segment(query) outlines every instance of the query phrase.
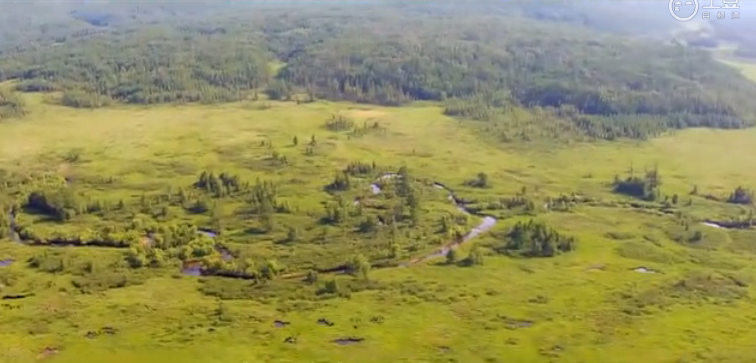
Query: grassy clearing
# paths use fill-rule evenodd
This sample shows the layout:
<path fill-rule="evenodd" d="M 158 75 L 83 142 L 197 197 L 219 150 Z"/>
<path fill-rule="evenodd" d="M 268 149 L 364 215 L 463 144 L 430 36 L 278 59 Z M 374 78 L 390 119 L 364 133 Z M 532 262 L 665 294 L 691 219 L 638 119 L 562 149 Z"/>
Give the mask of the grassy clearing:
<path fill-rule="evenodd" d="M 731 57 L 722 60 L 722 62 L 738 69 L 742 72 L 744 76 L 751 80 L 756 81 L 756 64 L 752 61 L 745 60 L 741 59 L 734 59 Z"/>
<path fill-rule="evenodd" d="M 539 204 L 536 218 L 579 240 L 578 251 L 549 259 L 511 259 L 487 253 L 484 265 L 466 268 L 436 264 L 372 271 L 371 278 L 383 288 L 352 294 L 349 299 L 304 300 L 286 292 L 266 300 L 220 300 L 201 294 L 201 280 L 160 270 L 140 285 L 83 295 L 71 287 L 71 275 L 39 273 L 18 262 L 2 269 L 3 295 L 34 292 L 35 296 L 3 302 L 0 362 L 32 362 L 44 357 L 48 362 L 161 362 L 170 359 L 186 362 L 425 362 L 679 362 L 748 362 L 754 354 L 752 325 L 756 310 L 752 302 L 755 252 L 752 231 L 728 231 L 693 225 L 704 233 L 702 242 L 675 241 L 675 235 L 685 233 L 676 217 L 638 208 L 578 205 L 563 213 L 544 210 Z M 682 213 L 693 217 L 717 219 L 739 214 L 747 208 L 687 195 L 697 185 L 700 194 L 727 196 L 737 185 L 756 186 L 754 130 L 730 131 L 695 129 L 664 136 L 648 142 L 622 142 L 569 145 L 504 146 L 482 142 L 475 126 L 440 115 L 442 110 L 431 105 L 385 108 L 321 102 L 303 105 L 265 101 L 214 106 L 125 107 L 86 111 L 37 104 L 27 119 L 1 123 L 0 165 L 5 169 L 49 171 L 86 184 L 88 192 L 114 199 L 137 198 L 144 192 L 192 183 L 201 170 L 227 170 L 251 179 L 260 178 L 281 181 L 281 195 L 301 210 L 279 223 L 306 225 L 303 214 L 322 210 L 321 203 L 331 197 L 322 188 L 351 161 L 373 162 L 394 169 L 406 165 L 416 178 L 427 178 L 446 184 L 465 197 L 481 199 L 510 196 L 522 191 L 536 199 L 574 193 L 613 202 L 630 201 L 610 191 L 614 175 L 659 166 L 663 194 L 680 194 Z M 255 237 L 237 231 L 234 238 L 238 244 L 253 238 L 249 253 L 311 256 L 324 251 L 313 245 L 282 247 L 272 243 L 273 237 Z M 349 116 L 358 124 L 379 122 L 386 130 L 360 136 L 326 130 L 322 123 L 335 113 Z M 41 251 L 9 242 L 0 243 L 0 257 L 24 261 Z M 121 258 L 117 249 L 64 248 L 65 253 L 103 260 Z M 423 206 L 431 214 L 454 210 L 440 191 Z M 274 151 L 290 160 L 290 168 L 273 169 L 260 162 Z M 491 188 L 470 188 L 463 183 L 481 171 L 489 175 Z M 350 336 L 365 338 L 361 343 L 343 347 L 329 341 Z M 527 216 L 502 219 L 493 233 L 502 232 Z M 319 142 L 313 155 L 304 155 L 305 145 L 313 134 Z M 494 241 L 495 236 L 489 233 L 476 239 L 483 247 Z M 652 275 L 631 271 L 639 265 L 661 272 Z M 103 176 L 113 176 L 116 182 L 103 186 L 94 181 Z M 72 151 L 80 157 L 74 164 L 62 160 Z M 85 335 L 112 327 L 116 334 Z M 336 324 L 330 327 L 316 324 L 322 317 Z M 277 319 L 292 323 L 279 329 L 273 322 Z M 56 353 L 43 354 L 45 347 L 60 348 Z M 287 337 L 296 337 L 296 344 L 285 343 Z"/>

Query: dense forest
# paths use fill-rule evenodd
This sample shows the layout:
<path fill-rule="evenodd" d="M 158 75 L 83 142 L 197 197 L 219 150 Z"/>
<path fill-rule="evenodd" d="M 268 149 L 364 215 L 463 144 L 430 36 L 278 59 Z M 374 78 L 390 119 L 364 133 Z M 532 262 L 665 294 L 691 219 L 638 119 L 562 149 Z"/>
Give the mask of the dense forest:
<path fill-rule="evenodd" d="M 111 103 L 224 102 L 257 97 L 263 92 L 276 99 L 318 98 L 395 105 L 421 100 L 444 102 L 449 115 L 489 122 L 503 140 L 531 137 L 519 125 L 516 108 L 538 108 L 536 117 L 554 137 L 567 132 L 594 138 L 647 138 L 669 129 L 697 126 L 739 128 L 753 125 L 755 85 L 744 79 L 737 71 L 717 62 L 701 50 L 603 34 L 569 24 L 538 22 L 483 7 L 461 11 L 455 7 L 357 5 L 336 9 L 313 5 L 299 8 L 297 12 L 251 6 L 224 7 L 207 5 L 187 8 L 178 13 L 168 6 L 158 10 L 174 16 L 157 17 L 155 10 L 123 5 L 116 7 L 94 7 L 68 12 L 68 19 L 78 25 L 59 29 L 57 39 L 35 33 L 28 35 L 38 46 L 5 46 L 0 54 L 0 80 L 17 80 L 17 92 L 63 92 L 57 101 L 71 107 L 101 107 Z M 3 116 L 24 114 L 7 95 L 1 105 Z"/>

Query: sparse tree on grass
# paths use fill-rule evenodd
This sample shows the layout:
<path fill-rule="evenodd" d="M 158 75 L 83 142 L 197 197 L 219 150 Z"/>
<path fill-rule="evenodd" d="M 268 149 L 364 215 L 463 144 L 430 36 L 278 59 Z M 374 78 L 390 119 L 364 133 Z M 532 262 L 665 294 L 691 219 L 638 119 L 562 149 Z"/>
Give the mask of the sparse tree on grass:
<path fill-rule="evenodd" d="M 362 254 L 357 254 L 359 255 L 354 256 L 352 260 L 349 264 L 349 271 L 352 275 L 356 277 L 364 280 L 368 280 L 371 267 L 369 260 Z"/>
<path fill-rule="evenodd" d="M 450 265 L 456 264 L 458 261 L 458 253 L 455 249 L 451 249 L 447 252 L 446 257 L 446 263 Z"/>
<path fill-rule="evenodd" d="M 469 258 L 472 265 L 482 265 L 484 260 L 484 256 L 483 252 L 479 246 L 475 245 L 471 248 Z"/>

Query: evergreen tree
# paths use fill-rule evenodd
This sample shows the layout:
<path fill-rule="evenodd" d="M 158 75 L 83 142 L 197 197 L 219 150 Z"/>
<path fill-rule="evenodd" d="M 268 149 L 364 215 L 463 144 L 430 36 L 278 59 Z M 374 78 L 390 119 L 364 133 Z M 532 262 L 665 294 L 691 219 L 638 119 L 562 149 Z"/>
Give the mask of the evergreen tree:
<path fill-rule="evenodd" d="M 450 265 L 456 264 L 458 261 L 458 253 L 455 249 L 451 249 L 447 252 L 446 257 L 446 263 Z"/>

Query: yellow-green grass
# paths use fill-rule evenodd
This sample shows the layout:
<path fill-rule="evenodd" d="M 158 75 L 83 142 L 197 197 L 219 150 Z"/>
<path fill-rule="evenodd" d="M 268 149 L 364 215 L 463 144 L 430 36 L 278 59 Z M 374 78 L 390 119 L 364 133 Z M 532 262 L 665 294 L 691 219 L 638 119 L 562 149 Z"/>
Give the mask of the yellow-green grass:
<path fill-rule="evenodd" d="M 38 293 L 32 297 L 7 303 L 20 309 L 1 308 L 0 362 L 34 362 L 46 346 L 61 348 L 44 360 L 55 363 L 150 362 L 432 362 L 749 362 L 756 354 L 754 324 L 756 306 L 747 298 L 726 303 L 716 291 L 700 290 L 700 298 L 673 297 L 669 287 L 699 271 L 719 271 L 749 282 L 755 275 L 751 233 L 704 229 L 710 249 L 674 243 L 666 232 L 675 226 L 675 219 L 624 208 L 577 207 L 570 213 L 544 212 L 536 216 L 561 232 L 579 237 L 578 251 L 554 258 L 524 260 L 488 255 L 483 266 L 467 268 L 432 264 L 372 271 L 371 279 L 404 288 L 353 294 L 350 299 L 297 302 L 285 299 L 268 304 L 252 301 L 223 301 L 228 321 L 216 325 L 219 301 L 201 294 L 197 278 L 159 275 L 140 285 L 89 295 L 74 294 L 67 276 L 44 274 L 25 268 L 22 262 L 38 250 L 8 242 L 0 243 L 0 259 L 11 257 L 21 261 L 3 269 L 20 274 L 21 286 Z M 695 184 L 701 194 L 726 195 L 738 185 L 756 186 L 754 130 L 729 131 L 697 129 L 678 132 L 646 142 L 613 142 L 572 145 L 503 146 L 483 142 L 475 127 L 442 115 L 440 108 L 430 105 L 389 108 L 322 102 L 300 105 L 289 103 L 243 103 L 215 106 L 122 107 L 88 111 L 45 105 L 32 98 L 32 112 L 27 118 L 0 123 L 0 168 L 47 170 L 83 178 L 115 176 L 118 182 L 111 188 L 90 192 L 113 198 L 138 197 L 142 192 L 191 183 L 202 169 L 229 170 L 248 177 L 280 180 L 303 179 L 305 184 L 283 184 L 283 195 L 302 209 L 322 210 L 320 202 L 329 198 L 321 188 L 350 161 L 375 162 L 386 167 L 408 166 L 415 176 L 443 182 L 466 196 L 511 196 L 525 186 L 530 194 L 544 197 L 573 192 L 610 200 L 625 199 L 611 193 L 609 182 L 629 169 L 659 166 L 665 194 L 679 194 L 684 202 Z M 387 130 L 357 138 L 324 130 L 323 123 L 332 113 L 346 113 L 357 120 L 379 121 Z M 703 219 L 736 215 L 740 208 L 692 196 L 694 203 L 683 211 Z M 258 160 L 274 151 L 289 158 L 293 166 L 279 171 L 258 167 Z M 494 187 L 480 190 L 461 185 L 478 172 L 487 172 Z M 119 257 L 119 251 L 82 248 L 68 252 L 100 254 L 102 259 Z M 341 347 L 329 341 L 349 335 L 367 338 L 363 343 Z M 117 335 L 87 339 L 84 334 L 108 326 L 119 329 Z M 302 154 L 312 134 L 319 140 L 315 157 Z M 75 149 L 83 161 L 69 166 L 60 157 Z M 630 271 L 641 265 L 664 273 L 646 274 Z M 522 218 L 501 221 L 496 230 L 501 231 Z M 333 328 L 315 324 L 320 317 L 335 322 Z M 274 327 L 275 318 L 292 322 L 285 328 Z M 273 149 L 259 146 L 261 139 L 272 140 Z M 424 208 L 452 208 L 435 201 Z M 515 320 L 532 320 L 533 326 L 518 326 Z M 382 325 L 369 322 L 373 316 L 385 317 Z M 287 336 L 297 336 L 297 344 L 283 343 Z M 481 244 L 494 238 L 487 234 L 479 238 Z M 290 145 L 296 135 L 300 145 Z"/>
<path fill-rule="evenodd" d="M 27 119 L 4 122 L 0 127 L 4 139 L 0 147 L 0 160 L 6 168 L 36 168 L 44 161 L 52 161 L 72 150 L 78 150 L 84 162 L 73 167 L 58 159 L 58 170 L 86 176 L 97 175 L 122 177 L 126 187 L 153 187 L 164 183 L 177 185 L 194 180 L 198 172 L 206 168 L 241 172 L 254 177 L 277 178 L 306 177 L 311 188 L 298 187 L 289 189 L 291 196 L 316 194 L 349 161 L 376 161 L 379 165 L 408 166 L 420 176 L 444 182 L 456 189 L 463 189 L 462 182 L 482 170 L 492 177 L 493 189 L 468 192 L 494 195 L 517 192 L 523 186 L 539 187 L 544 192 L 584 192 L 599 195 L 609 195 L 603 184 L 611 181 L 615 173 L 623 176 L 632 165 L 638 172 L 658 165 L 664 179 L 666 192 L 684 194 L 697 184 L 701 193 L 728 192 L 739 184 L 755 184 L 756 174 L 747 166 L 756 146 L 751 142 L 756 132 L 695 129 L 657 138 L 647 142 L 612 142 L 575 145 L 541 145 L 537 148 L 527 147 L 499 148 L 481 143 L 473 128 L 441 115 L 437 107 L 380 108 L 321 102 L 308 105 L 264 102 L 270 108 L 259 110 L 261 103 L 234 104 L 219 106 L 159 106 L 147 108 L 128 107 L 88 111 L 49 106 L 37 107 Z M 349 114 L 359 120 L 378 120 L 388 131 L 357 138 L 328 131 L 322 127 L 326 117 L 339 112 Z M 274 152 L 288 157 L 298 174 L 293 176 L 255 170 L 253 162 Z M 306 158 L 302 155 L 312 134 L 320 141 L 316 151 L 319 157 Z M 272 140 L 273 148 L 259 146 L 260 140 Z M 290 145 L 295 135 L 301 140 L 298 148 Z"/>
<path fill-rule="evenodd" d="M 738 59 L 730 57 L 726 57 L 720 61 L 724 63 L 740 70 L 745 77 L 751 80 L 756 81 L 756 63 L 752 60 L 748 60 Z"/>

